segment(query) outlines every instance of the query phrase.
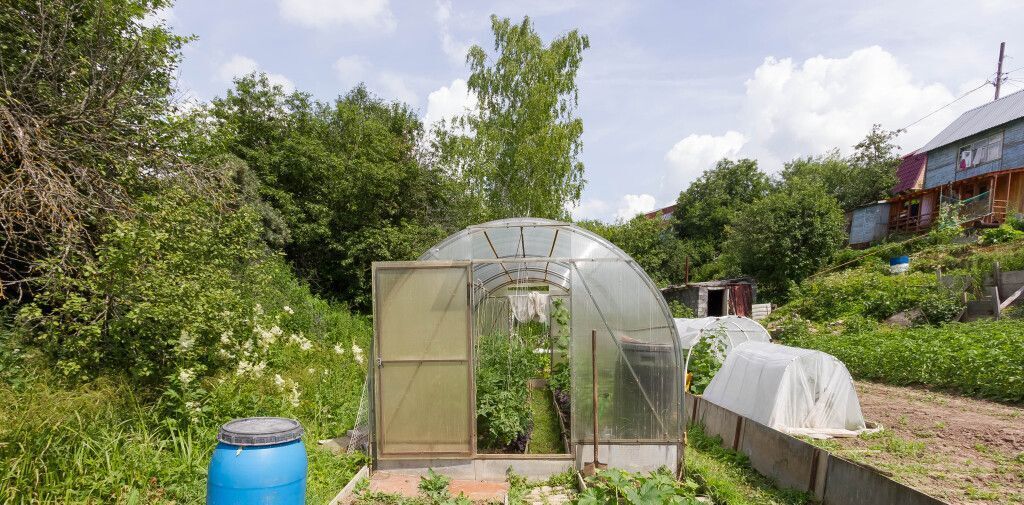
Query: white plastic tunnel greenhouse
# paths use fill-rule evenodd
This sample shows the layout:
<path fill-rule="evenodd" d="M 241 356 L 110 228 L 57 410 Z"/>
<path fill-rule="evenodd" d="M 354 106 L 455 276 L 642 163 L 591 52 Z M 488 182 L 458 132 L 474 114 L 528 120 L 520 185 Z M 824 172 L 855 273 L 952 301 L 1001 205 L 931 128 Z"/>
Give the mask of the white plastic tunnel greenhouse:
<path fill-rule="evenodd" d="M 704 399 L 764 425 L 794 435 L 802 435 L 818 438 L 854 436 L 869 430 L 864 419 L 852 378 L 844 364 L 836 358 L 824 352 L 769 343 L 751 341 L 736 345 L 703 393 Z"/>
<path fill-rule="evenodd" d="M 675 323 L 680 339 L 680 346 L 685 352 L 685 368 L 688 369 L 693 353 L 694 348 L 701 342 L 707 342 L 711 351 L 720 362 L 725 360 L 730 351 L 737 345 L 746 341 L 769 342 L 771 337 L 768 331 L 756 321 L 747 317 L 735 316 L 725 316 L 721 317 L 687 318 L 675 318 Z"/>
<path fill-rule="evenodd" d="M 550 475 L 592 461 L 594 433 L 592 375 L 597 375 L 599 461 L 614 467 L 645 471 L 664 466 L 675 469 L 682 455 L 683 425 L 682 399 L 683 369 L 677 331 L 667 305 L 654 283 L 629 255 L 599 236 L 571 224 L 533 217 L 489 222 L 464 229 L 426 251 L 418 261 L 373 263 L 374 337 L 370 375 L 370 451 L 373 469 L 422 471 L 427 466 L 454 476 L 503 479 L 507 468 L 528 476 Z M 568 413 L 556 405 L 564 450 L 550 454 L 484 449 L 483 416 L 477 397 L 479 382 L 489 380 L 482 371 L 487 339 L 520 340 L 536 327 L 543 328 L 531 351 L 554 381 L 555 369 L 568 369 Z"/>

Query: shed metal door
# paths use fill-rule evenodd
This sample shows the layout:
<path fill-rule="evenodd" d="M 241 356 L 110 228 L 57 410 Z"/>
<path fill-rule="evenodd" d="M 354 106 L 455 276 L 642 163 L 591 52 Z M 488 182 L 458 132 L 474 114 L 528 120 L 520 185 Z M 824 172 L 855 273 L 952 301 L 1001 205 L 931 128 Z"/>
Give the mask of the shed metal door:
<path fill-rule="evenodd" d="M 471 270 L 469 262 L 432 262 L 388 262 L 373 264 L 375 335 L 376 440 L 378 456 L 384 458 L 421 457 L 466 457 L 473 452 L 472 365 L 470 292 Z"/>

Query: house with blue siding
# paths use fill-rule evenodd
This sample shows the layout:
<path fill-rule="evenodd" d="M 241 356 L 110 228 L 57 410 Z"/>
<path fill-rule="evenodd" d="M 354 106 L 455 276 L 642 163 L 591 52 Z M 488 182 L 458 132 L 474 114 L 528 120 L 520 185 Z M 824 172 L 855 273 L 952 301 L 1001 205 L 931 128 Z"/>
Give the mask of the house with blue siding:
<path fill-rule="evenodd" d="M 1012 216 L 1024 214 L 1024 91 L 1019 91 L 965 112 L 924 146 L 904 157 L 897 171 L 898 183 L 893 189 L 894 197 L 885 202 L 866 207 L 853 214 L 851 226 L 851 245 L 864 245 L 885 235 L 871 230 L 886 229 L 888 234 L 899 232 L 917 232 L 927 229 L 935 222 L 941 205 L 960 202 L 962 215 L 974 226 L 996 226 Z M 888 217 L 882 218 L 878 215 L 888 210 Z"/>

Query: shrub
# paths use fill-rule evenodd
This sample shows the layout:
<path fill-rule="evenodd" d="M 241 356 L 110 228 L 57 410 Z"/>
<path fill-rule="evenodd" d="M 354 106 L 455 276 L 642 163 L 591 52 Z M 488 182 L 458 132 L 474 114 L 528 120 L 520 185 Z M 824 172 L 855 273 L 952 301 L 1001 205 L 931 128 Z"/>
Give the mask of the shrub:
<path fill-rule="evenodd" d="M 838 335 L 796 331 L 786 331 L 779 334 L 785 344 L 821 350 L 840 358 L 856 378 L 879 381 L 897 385 L 920 385 L 953 389 L 967 395 L 1014 402 L 1024 401 L 1024 362 L 1020 358 L 1024 337 L 1024 325 L 1014 319 L 950 324 L 901 329 L 883 327 L 867 328 L 852 328 Z"/>
<path fill-rule="evenodd" d="M 895 276 L 877 270 L 855 269 L 821 277 L 805 283 L 796 289 L 790 303 L 782 309 L 780 313 L 794 312 L 805 318 L 815 322 L 831 321 L 855 315 L 860 315 L 882 321 L 898 312 L 921 306 L 927 300 L 937 307 L 932 316 L 940 312 L 937 306 L 940 294 L 945 294 L 933 274 L 917 273 Z"/>
<path fill-rule="evenodd" d="M 1019 215 L 1008 217 L 1005 223 L 1015 230 L 1024 232 L 1024 216 L 1018 214 Z"/>
<path fill-rule="evenodd" d="M 998 227 L 983 231 L 979 239 L 979 243 L 983 245 L 989 245 L 1013 241 L 1018 239 L 1024 236 L 1024 232 L 1018 230 L 1008 224 L 1003 224 Z"/>
<path fill-rule="evenodd" d="M 137 384 L 161 388 L 174 383 L 187 383 L 227 366 L 229 361 L 221 351 L 222 342 L 233 350 L 252 349 L 254 326 L 270 325 L 271 316 L 261 314 L 253 300 L 268 282 L 267 266 L 273 261 L 263 253 L 260 243 L 261 227 L 254 214 L 245 209 L 222 214 L 212 203 L 187 196 L 183 190 L 172 189 L 157 196 L 143 197 L 138 214 L 131 219 L 114 222 L 99 243 L 95 265 L 82 264 L 78 270 L 62 269 L 58 262 L 43 261 L 43 268 L 48 274 L 35 301 L 21 310 L 18 320 L 30 331 L 31 339 L 52 358 L 60 375 L 78 382 L 90 379 L 105 371 L 123 372 Z M 234 360 L 255 360 L 257 356 L 234 356 Z"/>
<path fill-rule="evenodd" d="M 229 369 L 207 379 L 196 379 L 196 387 L 208 392 L 196 398 L 197 410 L 188 424 L 166 416 L 168 396 L 153 402 L 138 394 L 133 382 L 119 377 L 106 377 L 73 386 L 62 386 L 30 356 L 8 357 L 23 370 L 20 381 L 0 384 L 0 502 L 70 503 L 201 502 L 205 493 L 205 474 L 219 425 L 233 418 L 252 416 L 284 416 L 297 418 L 304 426 L 310 465 L 308 477 L 310 501 L 325 502 L 337 493 L 337 483 L 347 481 L 363 462 L 358 455 L 338 457 L 316 446 L 314 441 L 339 436 L 352 427 L 359 404 L 366 367 L 350 349 L 368 345 L 371 333 L 368 320 L 311 297 L 289 274 L 290 283 L 276 293 L 294 306 L 294 323 L 305 330 L 311 345 L 306 351 L 301 346 L 278 341 L 276 357 L 262 374 L 239 374 Z M 294 296 L 306 296 L 306 302 L 296 302 Z"/>

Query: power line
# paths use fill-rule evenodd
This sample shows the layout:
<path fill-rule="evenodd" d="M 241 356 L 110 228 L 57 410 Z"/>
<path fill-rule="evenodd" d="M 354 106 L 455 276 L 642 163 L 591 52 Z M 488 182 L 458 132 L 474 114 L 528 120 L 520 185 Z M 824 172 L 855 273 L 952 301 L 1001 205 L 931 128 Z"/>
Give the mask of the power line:
<path fill-rule="evenodd" d="M 971 94 L 993 83 L 987 81 L 986 82 L 973 89 L 966 92 L 950 102 L 934 110 L 926 115 L 907 125 L 897 130 L 898 131 L 906 130 L 946 108 L 956 103 Z"/>

